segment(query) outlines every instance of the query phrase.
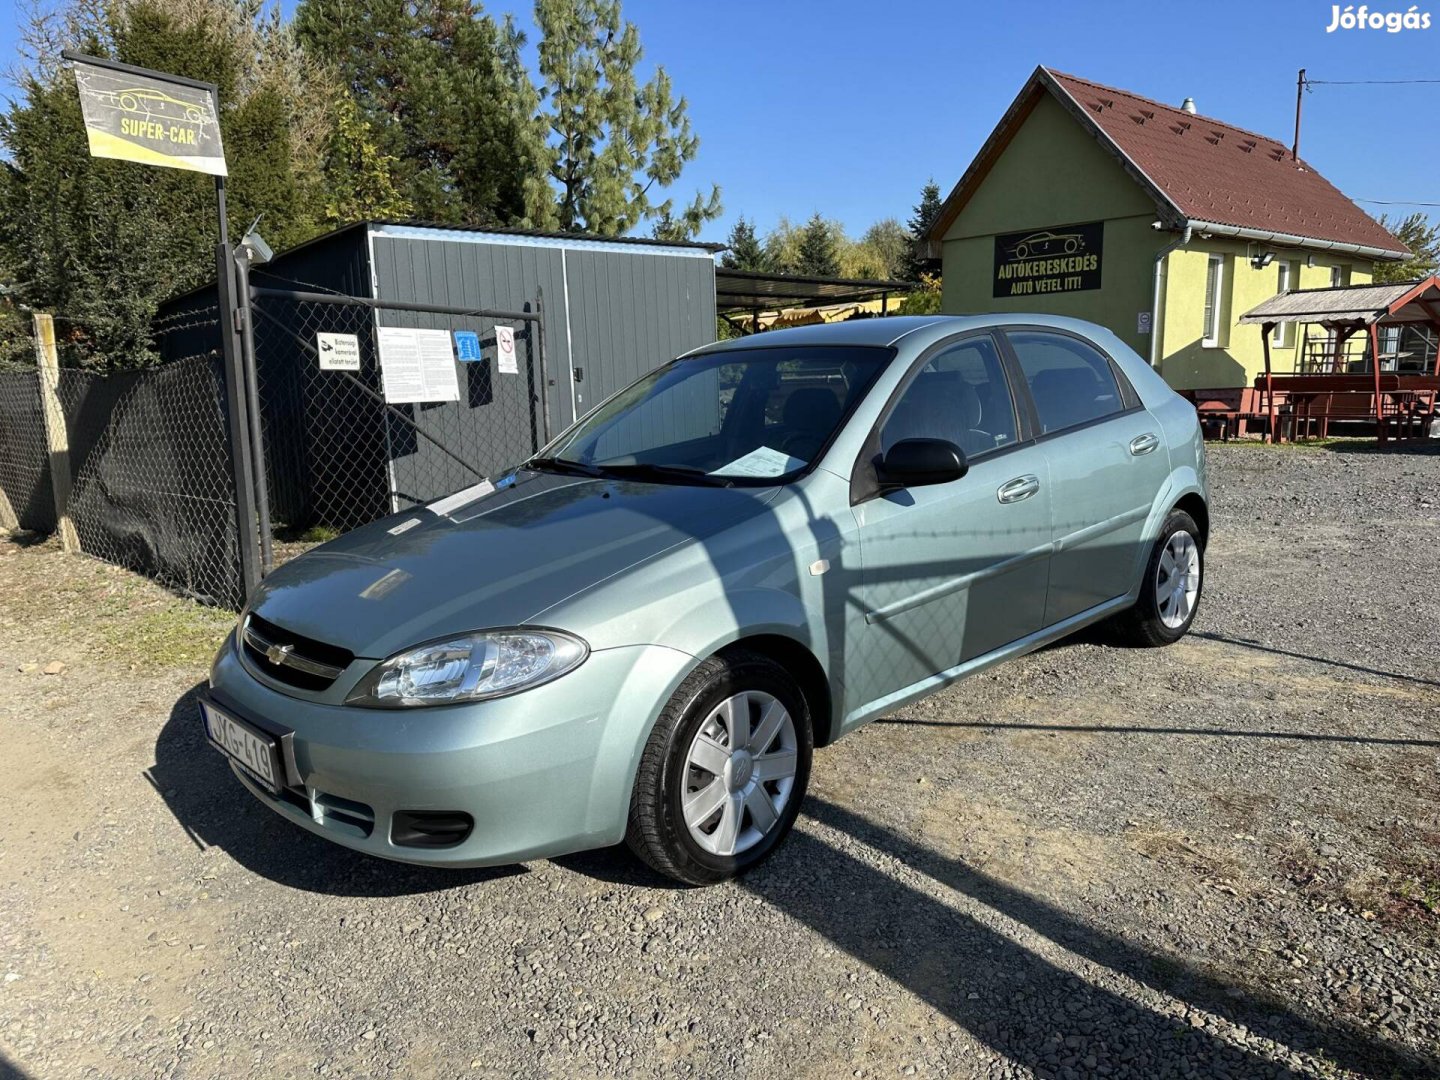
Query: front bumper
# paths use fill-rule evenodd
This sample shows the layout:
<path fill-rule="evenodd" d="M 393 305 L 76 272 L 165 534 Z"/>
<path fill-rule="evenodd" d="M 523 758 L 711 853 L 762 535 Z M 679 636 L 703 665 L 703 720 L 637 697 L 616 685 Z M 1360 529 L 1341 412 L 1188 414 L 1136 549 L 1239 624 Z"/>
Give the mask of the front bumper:
<path fill-rule="evenodd" d="M 640 753 L 657 715 L 695 661 L 688 654 L 656 645 L 597 650 L 577 669 L 551 683 L 507 697 L 472 704 L 400 710 L 374 710 L 312 701 L 280 692 L 251 675 L 230 636 L 213 665 L 208 696 L 216 706 L 278 739 L 289 784 L 277 797 L 236 767 L 233 771 L 253 794 L 286 818 L 340 844 L 381 857 L 413 863 L 464 866 L 505 864 L 618 843 L 623 838 L 631 788 Z M 462 844 L 438 849 L 399 846 L 390 833 L 397 811 L 468 812 L 475 826 Z"/>

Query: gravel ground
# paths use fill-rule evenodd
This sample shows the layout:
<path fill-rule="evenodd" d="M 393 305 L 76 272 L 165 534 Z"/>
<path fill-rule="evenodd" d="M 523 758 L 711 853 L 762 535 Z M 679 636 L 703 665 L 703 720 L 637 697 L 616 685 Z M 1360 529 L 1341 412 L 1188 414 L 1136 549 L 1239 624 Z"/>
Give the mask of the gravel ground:
<path fill-rule="evenodd" d="M 1440 452 L 1213 447 L 1214 527 L 1205 600 L 1193 636 L 1166 651 L 1121 651 L 1092 633 L 991 672 L 874 724 L 818 755 L 808 811 L 781 853 L 741 883 L 705 890 L 670 889 L 619 849 L 496 871 L 433 872 L 361 858 L 295 829 L 249 798 L 200 738 L 191 697 L 219 623 L 120 571 L 40 545 L 0 547 L 0 1077 L 601 1076 L 623 1071 L 683 1076 L 1244 1077 L 1440 1076 Z"/>

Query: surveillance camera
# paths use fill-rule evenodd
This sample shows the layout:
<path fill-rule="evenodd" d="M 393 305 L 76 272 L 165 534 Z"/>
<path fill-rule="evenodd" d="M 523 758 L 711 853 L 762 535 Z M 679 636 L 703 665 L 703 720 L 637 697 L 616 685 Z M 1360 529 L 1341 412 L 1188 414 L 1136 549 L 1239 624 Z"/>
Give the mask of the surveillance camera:
<path fill-rule="evenodd" d="M 247 233 L 241 240 L 240 245 L 251 265 L 259 265 L 267 263 L 273 258 L 274 252 L 258 233 L 252 231 Z"/>

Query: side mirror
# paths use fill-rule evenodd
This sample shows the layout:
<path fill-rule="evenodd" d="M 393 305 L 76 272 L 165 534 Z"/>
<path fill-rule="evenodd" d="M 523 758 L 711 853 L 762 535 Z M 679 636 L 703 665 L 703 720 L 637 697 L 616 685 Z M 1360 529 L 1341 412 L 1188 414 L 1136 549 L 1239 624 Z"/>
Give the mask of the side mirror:
<path fill-rule="evenodd" d="M 969 470 L 963 450 L 947 440 L 922 438 L 902 440 L 890 448 L 877 463 L 877 473 L 882 486 L 901 488 L 945 483 L 964 477 Z"/>

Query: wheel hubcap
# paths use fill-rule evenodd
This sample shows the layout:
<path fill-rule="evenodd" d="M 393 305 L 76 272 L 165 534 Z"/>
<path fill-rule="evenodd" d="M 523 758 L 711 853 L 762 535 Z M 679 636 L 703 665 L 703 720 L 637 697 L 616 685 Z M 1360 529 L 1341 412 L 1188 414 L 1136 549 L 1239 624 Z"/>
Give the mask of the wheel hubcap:
<path fill-rule="evenodd" d="M 717 856 L 735 856 L 753 847 L 775 828 L 789 801 L 794 784 L 798 747 L 793 719 L 777 697 L 758 691 L 741 692 L 719 703 L 700 726 L 686 754 L 682 800 L 683 818 L 691 837 L 705 850 Z"/>
<path fill-rule="evenodd" d="M 1200 554 L 1197 542 L 1188 532 L 1180 531 L 1170 536 L 1161 554 L 1155 577 L 1156 603 L 1162 622 L 1171 629 L 1179 628 L 1190 618 L 1199 594 L 1201 575 Z"/>

